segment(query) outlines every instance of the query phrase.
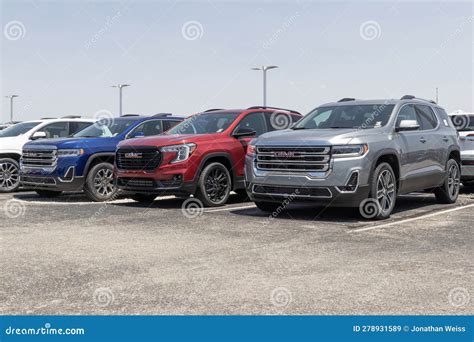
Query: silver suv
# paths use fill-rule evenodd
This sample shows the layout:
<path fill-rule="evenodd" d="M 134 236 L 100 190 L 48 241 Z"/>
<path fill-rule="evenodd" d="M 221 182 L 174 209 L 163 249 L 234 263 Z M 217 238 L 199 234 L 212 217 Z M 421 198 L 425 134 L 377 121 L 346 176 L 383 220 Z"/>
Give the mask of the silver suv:
<path fill-rule="evenodd" d="M 394 209 L 397 195 L 418 191 L 432 190 L 440 203 L 453 203 L 457 200 L 460 184 L 460 154 L 459 137 L 456 130 L 444 109 L 433 102 L 407 95 L 398 100 L 375 100 L 365 101 L 345 98 L 335 103 L 325 104 L 313 110 L 289 129 L 265 134 L 252 141 L 247 148 L 245 175 L 246 187 L 249 196 L 261 210 L 269 212 L 279 211 L 293 201 L 311 201 L 319 204 L 352 207 L 359 207 L 364 218 L 387 219 Z"/>

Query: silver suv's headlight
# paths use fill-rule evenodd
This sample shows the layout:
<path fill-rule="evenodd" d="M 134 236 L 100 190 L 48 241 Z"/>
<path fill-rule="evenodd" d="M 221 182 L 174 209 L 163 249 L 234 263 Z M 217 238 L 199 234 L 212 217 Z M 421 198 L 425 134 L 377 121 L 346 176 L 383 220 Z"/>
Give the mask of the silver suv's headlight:
<path fill-rule="evenodd" d="M 84 150 L 82 149 L 59 149 L 57 152 L 58 157 L 75 157 L 84 154 Z"/>
<path fill-rule="evenodd" d="M 354 144 L 352 145 L 336 145 L 332 147 L 332 156 L 336 158 L 346 158 L 357 157 L 365 155 L 368 151 L 368 145 L 366 144 Z"/>
<path fill-rule="evenodd" d="M 164 153 L 168 152 L 172 152 L 176 153 L 176 157 L 169 163 L 174 163 L 184 161 L 188 159 L 194 151 L 196 149 L 197 145 L 193 143 L 188 143 L 186 144 L 175 145 L 165 146 L 161 148 L 160 147 L 160 151 Z"/>

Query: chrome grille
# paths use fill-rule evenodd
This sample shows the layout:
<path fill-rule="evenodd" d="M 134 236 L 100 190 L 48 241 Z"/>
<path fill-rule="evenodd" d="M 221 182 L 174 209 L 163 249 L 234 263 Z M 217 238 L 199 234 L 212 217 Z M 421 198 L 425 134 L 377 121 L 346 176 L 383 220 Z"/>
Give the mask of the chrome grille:
<path fill-rule="evenodd" d="M 324 172 L 328 170 L 330 165 L 330 152 L 331 150 L 329 146 L 298 146 L 278 147 L 258 146 L 255 161 L 257 170 L 269 171 L 314 172 Z"/>
<path fill-rule="evenodd" d="M 116 162 L 117 166 L 120 170 L 141 171 L 151 171 L 155 169 L 160 165 L 161 161 L 161 154 L 159 150 L 155 147 L 136 147 L 134 148 L 128 147 L 126 148 L 121 148 L 117 151 L 116 156 Z"/>
<path fill-rule="evenodd" d="M 46 148 L 38 149 L 24 148 L 22 154 L 21 162 L 24 167 L 40 167 L 47 168 L 56 167 L 58 158 L 56 149 L 50 149 Z"/>

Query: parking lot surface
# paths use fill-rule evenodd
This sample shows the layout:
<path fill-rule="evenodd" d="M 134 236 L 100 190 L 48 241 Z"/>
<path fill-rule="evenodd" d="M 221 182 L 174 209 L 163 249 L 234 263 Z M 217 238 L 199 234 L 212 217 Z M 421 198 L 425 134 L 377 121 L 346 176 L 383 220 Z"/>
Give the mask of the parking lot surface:
<path fill-rule="evenodd" d="M 470 191 L 464 190 L 456 205 L 438 205 L 431 194 L 417 194 L 398 198 L 396 212 L 387 221 L 369 221 L 361 219 L 357 210 L 336 208 L 330 209 L 291 206 L 272 219 L 249 202 L 241 202 L 234 198 L 224 207 L 192 211 L 182 211 L 184 200 L 171 197 L 156 200 L 152 205 L 144 205 L 122 198 L 110 203 L 91 203 L 81 194 L 69 194 L 53 199 L 41 199 L 31 192 L 0 195 L 0 309 L 2 314 L 230 314 L 455 314 L 473 314 L 473 224 L 474 199 Z"/>

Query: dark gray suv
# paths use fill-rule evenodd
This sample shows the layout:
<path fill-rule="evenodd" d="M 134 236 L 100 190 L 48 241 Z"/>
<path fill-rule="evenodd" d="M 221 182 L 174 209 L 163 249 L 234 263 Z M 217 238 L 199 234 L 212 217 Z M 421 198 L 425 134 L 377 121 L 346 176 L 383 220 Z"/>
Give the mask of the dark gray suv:
<path fill-rule="evenodd" d="M 246 188 L 249 196 L 262 211 L 273 212 L 293 201 L 310 201 L 325 205 L 350 206 L 359 207 L 362 215 L 367 218 L 384 219 L 389 217 L 394 208 L 397 195 L 418 191 L 433 191 L 439 203 L 454 203 L 458 197 L 460 182 L 460 155 L 459 136 L 445 110 L 432 101 L 419 99 L 407 94 L 399 100 L 358 100 L 346 98 L 334 103 L 325 104 L 313 110 L 289 129 L 265 134 L 252 141 L 248 146 L 245 172 Z"/>

